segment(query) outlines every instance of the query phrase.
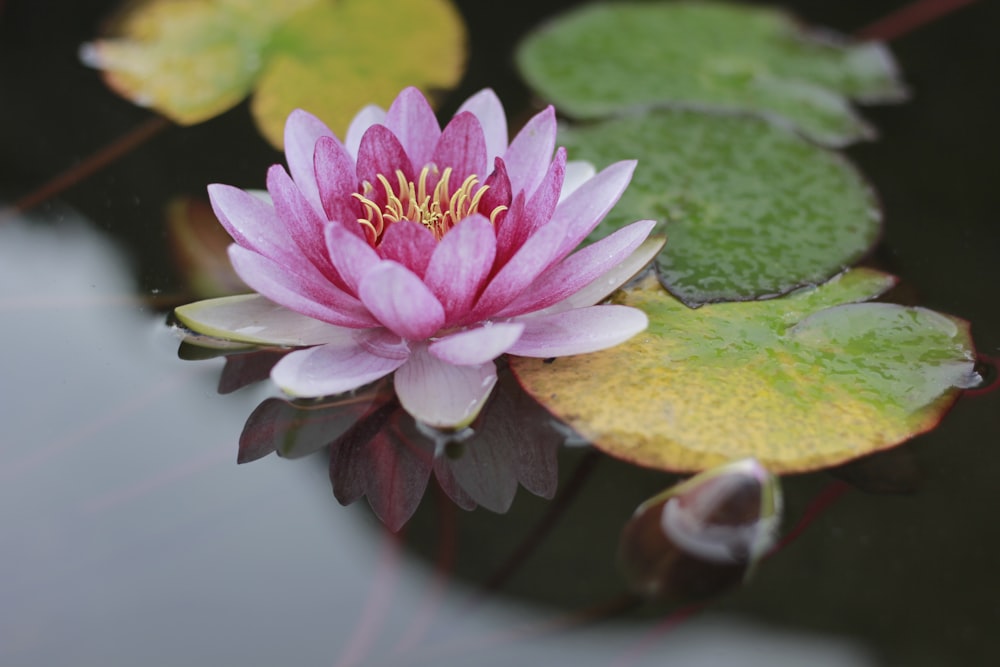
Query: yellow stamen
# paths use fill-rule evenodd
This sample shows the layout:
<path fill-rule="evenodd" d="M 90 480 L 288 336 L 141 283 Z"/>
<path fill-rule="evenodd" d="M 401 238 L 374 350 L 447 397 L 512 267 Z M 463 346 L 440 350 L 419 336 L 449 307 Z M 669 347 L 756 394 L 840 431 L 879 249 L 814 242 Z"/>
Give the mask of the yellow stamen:
<path fill-rule="evenodd" d="M 445 168 L 432 191 L 428 193 L 428 180 L 432 172 L 438 174 L 436 165 L 428 165 L 422 169 L 415 183 L 407 179 L 401 170 L 395 171 L 396 183 L 394 188 L 385 175 L 379 174 L 375 177 L 385 194 L 385 204 L 380 207 L 370 198 L 376 187 L 366 180 L 362 185 L 362 192 L 351 195 L 363 206 L 363 217 L 358 218 L 358 222 L 364 226 L 373 245 L 378 245 L 387 226 L 392 223 L 407 220 L 421 223 L 439 240 L 458 222 L 478 210 L 489 185 L 479 185 L 478 176 L 469 175 L 454 192 L 450 192 L 450 181 L 453 171 L 451 167 Z M 489 212 L 488 219 L 495 225 L 499 214 L 506 210 L 507 206 L 496 206 Z"/>

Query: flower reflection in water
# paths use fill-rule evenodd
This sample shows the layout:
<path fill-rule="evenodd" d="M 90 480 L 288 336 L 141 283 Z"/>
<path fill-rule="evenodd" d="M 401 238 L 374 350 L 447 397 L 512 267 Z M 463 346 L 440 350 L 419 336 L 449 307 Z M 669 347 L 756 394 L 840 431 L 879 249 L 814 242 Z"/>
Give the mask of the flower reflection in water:
<path fill-rule="evenodd" d="M 286 458 L 300 458 L 328 448 L 330 479 L 335 497 L 345 506 L 365 496 L 376 515 L 393 531 L 399 530 L 418 508 L 432 474 L 440 487 L 459 507 L 468 510 L 480 506 L 498 513 L 506 512 L 512 503 L 519 483 L 535 495 L 550 499 L 557 489 L 557 449 L 566 437 L 546 412 L 522 392 L 505 366 L 501 365 L 497 388 L 475 422 L 457 431 L 440 431 L 421 424 L 402 408 L 388 379 L 353 393 L 318 402 L 267 398 L 249 416 L 240 439 L 239 460 L 243 464 L 274 453 Z M 263 379 L 286 351 L 261 350 L 227 355 L 219 391 L 235 388 Z"/>

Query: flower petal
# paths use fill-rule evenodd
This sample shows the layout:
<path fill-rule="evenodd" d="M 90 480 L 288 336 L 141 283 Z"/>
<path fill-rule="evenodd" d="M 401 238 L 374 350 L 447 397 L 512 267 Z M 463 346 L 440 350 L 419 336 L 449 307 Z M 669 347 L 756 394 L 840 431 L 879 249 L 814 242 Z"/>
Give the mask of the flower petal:
<path fill-rule="evenodd" d="M 312 207 L 281 165 L 274 165 L 268 170 L 267 177 L 268 191 L 274 203 L 275 210 L 280 220 L 300 251 L 302 257 L 283 258 L 286 262 L 290 262 L 292 268 L 303 263 L 303 257 L 321 273 L 335 283 L 339 283 L 340 279 L 332 265 L 327 251 L 323 233 L 326 222 Z M 271 233 L 272 237 L 281 231 L 274 230 Z"/>
<path fill-rule="evenodd" d="M 407 220 L 402 220 L 388 226 L 383 234 L 381 241 L 377 249 L 378 254 L 384 259 L 396 261 L 409 269 L 423 279 L 432 255 L 438 244 L 432 233 L 423 224 Z"/>
<path fill-rule="evenodd" d="M 550 106 L 529 120 L 511 142 L 503 157 L 510 175 L 513 192 L 524 190 L 528 196 L 532 194 L 544 176 L 549 166 L 555 146 L 556 134 L 556 120 L 554 108 Z"/>
<path fill-rule="evenodd" d="M 473 113 L 479 120 L 484 133 L 487 153 L 487 164 L 492 164 L 495 158 L 503 156 L 507 149 L 508 137 L 508 131 L 505 112 L 499 99 L 492 89 L 483 89 L 466 100 L 460 107 L 457 113 L 465 111 Z"/>
<path fill-rule="evenodd" d="M 489 318 L 516 299 L 538 276 L 550 263 L 552 255 L 565 233 L 566 221 L 552 221 L 541 228 L 523 244 L 489 282 L 473 309 L 470 315 L 458 323 L 468 323 Z"/>
<path fill-rule="evenodd" d="M 445 320 L 443 307 L 424 283 L 412 271 L 393 261 L 384 260 L 365 274 L 360 284 L 358 293 L 364 305 L 382 324 L 400 336 L 409 340 L 423 340 L 441 328 Z"/>
<path fill-rule="evenodd" d="M 527 222 L 526 231 L 529 236 L 536 229 L 550 220 L 558 203 L 564 177 L 566 160 L 566 150 L 560 146 L 543 179 L 527 202 L 525 209 L 525 217 Z"/>
<path fill-rule="evenodd" d="M 452 168 L 450 187 L 453 192 L 469 175 L 485 176 L 487 168 L 487 154 L 484 134 L 478 119 L 472 113 L 464 112 L 453 117 L 443 131 L 435 147 L 431 160 L 442 171 L 448 167 Z"/>
<path fill-rule="evenodd" d="M 404 408 L 416 419 L 428 425 L 439 428 L 460 428 L 466 426 L 479 414 L 497 380 L 495 365 L 491 362 L 472 366 L 456 366 L 436 358 L 422 348 L 415 348 L 406 363 L 397 370 L 394 379 L 397 395 Z"/>
<path fill-rule="evenodd" d="M 599 241 L 583 248 L 547 270 L 512 304 L 498 313 L 500 317 L 518 315 L 543 309 L 568 297 L 617 266 L 633 253 L 647 237 L 655 225 L 654 221 L 647 220 L 632 223 Z"/>
<path fill-rule="evenodd" d="M 383 175 L 393 186 L 396 182 L 396 171 L 401 170 L 405 178 L 412 181 L 414 177 L 413 167 L 403 147 L 396 136 L 386 126 L 377 124 L 368 128 L 361 140 L 357 161 L 357 175 L 359 183 L 368 182 L 375 188 L 369 198 L 380 206 L 384 205 L 386 201 L 385 193 L 376 176 Z"/>
<path fill-rule="evenodd" d="M 479 210 L 489 215 L 498 207 L 502 206 L 506 209 L 511 206 L 512 194 L 510 182 L 503 159 L 498 157 L 494 159 L 494 170 L 487 178 L 483 185 L 487 188 L 480 203 Z M 495 223 L 499 225 L 507 211 L 501 211 L 495 218 Z"/>
<path fill-rule="evenodd" d="M 353 226 L 360 237 L 362 233 L 359 225 L 354 224 L 357 218 L 355 202 L 351 196 L 359 187 L 355 162 L 344 147 L 333 137 L 321 137 L 316 143 L 314 157 L 314 167 L 319 189 L 319 196 L 321 203 L 321 211 L 325 213 L 326 219 Z"/>
<path fill-rule="evenodd" d="M 648 238 L 631 254 L 620 263 L 592 281 L 575 293 L 545 309 L 545 312 L 557 312 L 594 305 L 603 300 L 614 291 L 641 272 L 656 256 L 664 246 L 666 238 L 662 236 Z"/>
<path fill-rule="evenodd" d="M 441 134 L 441 130 L 433 111 L 423 94 L 417 88 L 408 87 L 399 94 L 390 107 L 383 122 L 400 140 L 412 164 L 418 170 L 430 161 L 432 153 Z"/>
<path fill-rule="evenodd" d="M 344 343 L 334 343 L 292 352 L 281 359 L 271 371 L 271 378 L 282 390 L 293 396 L 310 398 L 337 394 L 352 390 L 385 376 L 403 365 L 407 359 L 387 358 L 372 354 L 356 343 L 352 341 Z"/>
<path fill-rule="evenodd" d="M 410 356 L 410 347 L 408 342 L 385 328 L 380 327 L 354 332 L 354 338 L 358 344 L 368 352 L 377 356 L 404 361 Z"/>
<path fill-rule="evenodd" d="M 284 127 L 284 148 L 291 176 L 308 202 L 318 214 L 323 211 L 318 190 L 313 158 L 316 144 L 321 137 L 334 137 L 333 132 L 317 117 L 301 109 L 295 109 L 289 115 Z"/>
<path fill-rule="evenodd" d="M 584 183 L 596 174 L 595 166 L 591 163 L 583 160 L 573 160 L 566 163 L 564 179 L 562 188 L 559 199 L 560 202 L 570 195 Z"/>
<path fill-rule="evenodd" d="M 247 192 L 232 186 L 221 184 L 211 184 L 207 188 L 213 211 L 222 225 L 238 245 L 264 256 L 281 262 L 295 258 L 298 254 L 294 243 L 284 231 L 282 222 L 275 211 L 273 205 Z"/>
<path fill-rule="evenodd" d="M 648 319 L 645 313 L 639 309 L 617 305 L 602 305 L 531 317 L 525 317 L 519 320 L 525 324 L 525 329 L 518 341 L 508 350 L 509 354 L 532 357 L 546 358 L 588 353 L 612 347 L 627 340 L 647 327 Z"/>
<path fill-rule="evenodd" d="M 495 231 L 497 239 L 497 249 L 495 267 L 499 268 L 505 265 L 526 240 L 529 235 L 524 232 L 531 225 L 525 216 L 526 200 L 525 192 L 518 192 L 513 196 L 509 208 L 498 217 L 495 224 Z"/>
<path fill-rule="evenodd" d="M 310 346 L 349 339 L 355 330 L 331 325 L 280 306 L 257 294 L 215 298 L 184 305 L 175 309 L 174 314 L 181 323 L 190 330 L 217 338 L 260 345 L 295 346 Z"/>
<path fill-rule="evenodd" d="M 556 254 L 561 259 L 578 246 L 617 202 L 629 183 L 636 164 L 633 159 L 612 164 L 582 185 L 557 206 L 552 220 L 565 220 L 567 224 L 566 234 Z"/>
<path fill-rule="evenodd" d="M 375 105 L 368 105 L 361 110 L 352 120 L 345 136 L 344 146 L 348 153 L 356 160 L 358 156 L 360 144 L 363 136 L 370 127 L 376 124 L 384 123 L 386 115 L 386 111 Z"/>
<path fill-rule="evenodd" d="M 491 270 L 495 258 L 496 240 L 492 226 L 487 218 L 477 213 L 462 220 L 442 238 L 434 250 L 428 265 L 424 281 L 444 307 L 446 321 L 453 321 L 468 312 Z"/>
<path fill-rule="evenodd" d="M 229 247 L 229 256 L 235 271 L 246 284 L 268 299 L 304 315 L 340 326 L 359 328 L 378 326 L 377 322 L 360 301 L 318 276 L 303 276 L 263 256 L 234 244 Z"/>
<path fill-rule="evenodd" d="M 451 334 L 429 344 L 428 350 L 432 355 L 445 362 L 456 365 L 478 365 L 493 360 L 505 352 L 517 341 L 526 326 L 521 322 L 506 322 L 492 323 L 488 322 L 481 326 Z"/>
<path fill-rule="evenodd" d="M 346 229 L 344 225 L 332 221 L 325 228 L 325 244 L 333 265 L 343 280 L 348 291 L 356 295 L 359 293 L 359 286 L 364 276 L 381 261 L 375 250 L 364 240 Z"/>

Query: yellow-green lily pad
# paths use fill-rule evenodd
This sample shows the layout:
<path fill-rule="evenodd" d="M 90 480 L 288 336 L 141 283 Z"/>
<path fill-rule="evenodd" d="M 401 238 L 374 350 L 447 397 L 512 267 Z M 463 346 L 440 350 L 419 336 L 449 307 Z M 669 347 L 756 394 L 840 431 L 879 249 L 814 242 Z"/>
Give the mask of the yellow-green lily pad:
<path fill-rule="evenodd" d="M 853 111 L 848 98 L 866 102 L 893 102 L 907 96 L 889 51 L 876 42 L 854 43 L 828 32 L 806 33 L 790 15 L 775 9 L 714 2 L 620 2 L 588 5 L 559 17 L 532 33 L 518 48 L 517 63 L 528 84 L 562 111 L 578 118 L 593 119 L 657 105 L 759 114 L 784 125 L 793 126 L 817 142 L 839 147 L 874 135 L 874 130 Z"/>
<path fill-rule="evenodd" d="M 648 467 L 683 472 L 704 470 L 738 458 L 754 457 L 772 472 L 789 473 L 828 467 L 900 443 L 935 426 L 962 387 L 975 380 L 973 347 L 966 322 L 925 309 L 886 303 L 857 303 L 873 298 L 893 284 L 893 277 L 868 269 L 854 269 L 818 286 L 772 300 L 711 304 L 693 311 L 672 297 L 650 276 L 617 300 L 644 310 L 651 318 L 648 330 L 619 346 L 605 351 L 547 362 L 514 357 L 510 364 L 522 386 L 552 413 L 608 454 Z"/>
<path fill-rule="evenodd" d="M 875 194 L 857 170 L 842 156 L 756 118 L 663 110 L 654 113 L 562 129 L 559 140 L 575 158 L 605 166 L 625 155 L 639 160 L 634 176 L 621 201 L 589 237 L 593 241 L 636 219 L 658 219 L 669 241 L 656 260 L 661 282 L 671 293 L 692 307 L 709 302 L 773 297 L 803 286 L 821 283 L 857 262 L 877 242 L 882 218 Z"/>
<path fill-rule="evenodd" d="M 294 108 L 306 108 L 342 134 L 358 109 L 369 103 L 388 105 L 400 89 L 412 84 L 428 92 L 455 86 L 465 69 L 465 27 L 457 11 L 448 0 L 141 0 L 130 5 L 111 25 L 107 36 L 83 47 L 82 61 L 103 71 L 109 87 L 135 103 L 153 108 L 178 123 L 186 125 L 201 122 L 226 111 L 254 92 L 252 111 L 261 132 L 276 146 L 281 147 L 285 118 Z"/>

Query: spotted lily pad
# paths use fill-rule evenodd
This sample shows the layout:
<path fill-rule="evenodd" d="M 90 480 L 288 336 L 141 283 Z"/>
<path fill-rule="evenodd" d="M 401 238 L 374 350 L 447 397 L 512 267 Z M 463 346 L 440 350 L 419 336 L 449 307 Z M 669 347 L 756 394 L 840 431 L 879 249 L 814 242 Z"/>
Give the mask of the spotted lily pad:
<path fill-rule="evenodd" d="M 566 14 L 530 35 L 521 45 L 516 56 L 522 74 L 531 86 L 565 113 L 580 118 L 600 118 L 628 110 L 665 105 L 723 111 L 750 112 L 796 128 L 814 140 L 835 147 L 873 136 L 875 131 L 852 110 L 847 98 L 868 102 L 900 101 L 906 95 L 890 53 L 878 42 L 854 43 L 828 33 L 805 33 L 792 17 L 775 9 L 711 2 L 620 3 L 593 4 Z"/>
<path fill-rule="evenodd" d="M 774 472 L 798 472 L 830 466 L 891 446 L 934 427 L 962 387 L 974 380 L 974 353 L 966 322 L 928 310 L 885 303 L 856 303 L 872 298 L 892 285 L 892 276 L 856 268 L 816 288 L 807 288 L 775 300 L 713 304 L 692 311 L 668 294 L 651 277 L 623 295 L 620 301 L 647 311 L 650 329 L 618 347 L 592 354 L 557 359 L 551 363 L 522 358 L 512 359 L 512 368 L 524 388 L 553 413 L 606 453 L 646 466 L 675 471 L 699 471 L 739 458 L 754 457 Z"/>
<path fill-rule="evenodd" d="M 631 185 L 619 203 L 589 238 L 595 240 L 636 219 L 659 219 L 669 240 L 656 261 L 662 284 L 687 305 L 772 297 L 804 285 L 821 283 L 859 260 L 877 240 L 882 217 L 872 189 L 848 161 L 839 155 L 758 119 L 676 111 L 662 111 L 638 117 L 621 118 L 576 128 L 564 128 L 559 137 L 572 156 L 604 166 L 625 154 L 639 161 Z"/>
<path fill-rule="evenodd" d="M 454 86 L 462 75 L 465 59 L 465 30 L 459 14 L 447 0 L 139 0 L 113 21 L 107 36 L 81 48 L 82 61 L 103 71 L 109 87 L 135 103 L 154 108 L 181 125 L 202 122 L 234 106 L 254 90 L 252 110 L 261 132 L 276 146 L 281 147 L 284 121 L 293 108 L 307 108 L 337 131 L 343 131 L 354 114 L 367 103 L 388 104 L 401 88 L 411 84 L 430 90 Z"/>

